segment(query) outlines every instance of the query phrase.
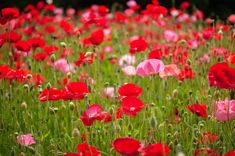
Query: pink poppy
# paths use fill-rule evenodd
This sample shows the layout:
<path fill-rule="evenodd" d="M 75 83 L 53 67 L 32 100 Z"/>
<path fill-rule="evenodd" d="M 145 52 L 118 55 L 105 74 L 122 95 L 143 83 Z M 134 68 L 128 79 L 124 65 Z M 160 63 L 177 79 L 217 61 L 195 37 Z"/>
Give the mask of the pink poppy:
<path fill-rule="evenodd" d="M 24 135 L 18 135 L 17 138 L 17 143 L 18 143 L 25 146 L 29 146 L 35 144 L 36 142 L 32 136 L 32 134 L 26 134 Z"/>
<path fill-rule="evenodd" d="M 136 75 L 136 70 L 134 66 L 127 66 L 123 68 L 122 67 L 122 71 L 123 71 L 125 75 L 130 76 Z"/>
<path fill-rule="evenodd" d="M 165 65 L 165 67 L 163 71 L 161 72 L 160 73 L 160 77 L 163 78 L 170 76 L 175 76 L 176 77 L 180 74 L 180 70 L 176 64 L 168 64 L 170 65 Z"/>
<path fill-rule="evenodd" d="M 228 18 L 228 21 L 234 24 L 235 24 L 235 14 L 231 14 Z"/>
<path fill-rule="evenodd" d="M 73 65 L 68 63 L 67 60 L 62 58 L 63 59 L 60 59 L 55 62 L 54 61 L 53 67 L 58 70 L 59 70 L 65 74 L 69 72 L 74 72 L 74 66 Z"/>
<path fill-rule="evenodd" d="M 164 37 L 167 42 L 176 42 L 177 41 L 179 37 L 178 36 L 174 31 L 170 30 L 166 30 L 164 33 Z"/>
<path fill-rule="evenodd" d="M 235 100 L 230 100 L 227 98 L 223 101 L 216 101 L 214 105 L 215 105 L 215 112 L 214 114 L 216 119 L 220 121 L 225 121 L 235 118 Z"/>
<path fill-rule="evenodd" d="M 95 120 L 97 120 L 102 113 L 102 107 L 98 104 L 92 104 L 94 105 L 90 105 L 88 108 L 83 114 L 80 118 L 82 120 L 83 124 L 87 126 L 91 126 Z"/>
<path fill-rule="evenodd" d="M 101 95 L 106 96 L 108 98 L 113 98 L 115 96 L 114 91 L 114 87 L 107 87 L 103 89 L 101 93 Z"/>
<path fill-rule="evenodd" d="M 160 72 L 164 71 L 164 64 L 161 60 L 155 59 L 150 59 L 146 60 L 142 62 L 138 65 L 136 69 L 137 75 L 142 76 L 147 76 L 156 74 Z"/>

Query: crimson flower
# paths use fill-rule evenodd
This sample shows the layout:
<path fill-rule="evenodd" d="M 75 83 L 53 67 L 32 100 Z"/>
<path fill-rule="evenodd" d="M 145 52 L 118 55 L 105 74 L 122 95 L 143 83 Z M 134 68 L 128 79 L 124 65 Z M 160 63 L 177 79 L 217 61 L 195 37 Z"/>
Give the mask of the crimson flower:
<path fill-rule="evenodd" d="M 142 156 L 168 156 L 170 152 L 170 148 L 166 145 L 159 143 L 155 143 L 157 144 L 148 145 L 150 146 L 145 147 L 141 150 Z"/>
<path fill-rule="evenodd" d="M 139 38 L 134 40 L 130 42 L 130 48 L 129 53 L 132 54 L 133 54 L 144 51 L 145 50 L 148 48 L 148 44 L 145 40 L 140 37 Z"/>
<path fill-rule="evenodd" d="M 139 155 L 139 151 L 138 151 L 141 146 L 140 142 L 137 140 L 133 138 L 124 137 L 122 138 L 118 138 L 113 141 L 112 145 L 116 151 L 117 152 L 122 155 L 129 156 L 137 156 Z"/>
<path fill-rule="evenodd" d="M 87 143 L 81 143 L 83 144 L 78 144 L 77 147 L 78 153 L 68 153 L 64 155 L 67 156 L 101 156 L 100 152 L 98 152 L 100 151 L 96 149 L 96 147 L 88 145 Z"/>
<path fill-rule="evenodd" d="M 94 121 L 100 119 L 100 115 L 102 115 L 102 107 L 98 104 L 92 104 L 94 105 L 90 105 L 86 111 L 84 111 L 83 115 L 79 118 L 82 120 L 83 124 L 87 126 L 91 126 L 92 125 Z"/>
<path fill-rule="evenodd" d="M 188 104 L 187 109 L 194 114 L 196 114 L 198 116 L 206 118 L 208 117 L 208 115 L 206 111 L 207 107 L 206 109 L 206 104 L 191 104 L 193 105 L 189 105 Z"/>
<path fill-rule="evenodd" d="M 233 149 L 234 150 L 231 150 L 227 153 L 223 155 L 225 156 L 235 156 L 235 150 Z"/>
<path fill-rule="evenodd" d="M 144 105 L 142 101 L 135 97 L 126 97 L 122 99 L 122 109 L 124 114 L 131 116 L 136 116 L 138 112 L 140 112 L 144 106 Z"/>
<path fill-rule="evenodd" d="M 215 86 L 222 89 L 235 89 L 235 68 L 233 68 L 229 67 L 227 63 L 218 63 L 210 67 L 209 71 L 208 76 L 209 85 L 211 86 Z"/>
<path fill-rule="evenodd" d="M 0 22 L 1 24 L 5 24 L 6 22 L 18 17 L 19 15 L 19 10 L 16 8 L 5 8 L 1 10 L 1 13 L 2 17 L 0 17 Z"/>
<path fill-rule="evenodd" d="M 201 149 L 196 149 L 195 154 L 194 152 L 194 156 L 199 156 L 203 155 L 212 156 L 219 156 L 221 155 L 217 154 L 215 150 L 208 148 L 203 148 Z"/>
<path fill-rule="evenodd" d="M 92 44 L 94 45 L 98 45 L 102 43 L 104 39 L 104 33 L 102 29 L 98 29 L 100 30 L 97 30 L 91 33 L 91 35 L 89 39 Z"/>
<path fill-rule="evenodd" d="M 140 87 L 136 85 L 131 83 L 126 83 L 128 84 L 125 84 L 120 87 L 119 86 L 118 93 L 122 96 L 129 96 L 136 97 L 140 95 L 141 95 L 142 91 L 142 87 L 141 89 Z"/>
<path fill-rule="evenodd" d="M 84 94 L 89 93 L 89 92 L 87 84 L 86 84 L 82 82 L 70 82 L 72 83 L 68 83 L 65 87 L 66 88 L 62 90 L 62 98 L 65 100 L 80 100 L 84 98 Z"/>
<path fill-rule="evenodd" d="M 31 48 L 31 45 L 26 41 L 19 41 L 15 43 L 15 48 L 20 51 L 27 52 L 29 52 Z"/>
<path fill-rule="evenodd" d="M 55 88 L 52 88 L 48 89 L 44 89 L 40 95 L 39 98 L 40 102 L 44 102 L 48 100 L 60 100 L 61 98 L 61 90 L 59 90 Z"/>

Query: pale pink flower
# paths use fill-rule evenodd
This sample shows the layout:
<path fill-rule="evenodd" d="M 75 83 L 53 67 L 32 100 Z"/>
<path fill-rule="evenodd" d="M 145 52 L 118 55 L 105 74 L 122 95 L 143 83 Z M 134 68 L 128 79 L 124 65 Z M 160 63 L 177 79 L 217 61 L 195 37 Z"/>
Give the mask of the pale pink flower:
<path fill-rule="evenodd" d="M 125 15 L 129 16 L 133 15 L 134 11 L 133 9 L 127 9 L 124 11 Z"/>
<path fill-rule="evenodd" d="M 161 78 L 164 78 L 170 76 L 175 76 L 175 77 L 179 75 L 181 71 L 176 64 L 168 64 L 170 65 L 165 65 L 165 67 L 163 71 L 159 74 Z"/>
<path fill-rule="evenodd" d="M 179 15 L 177 19 L 178 22 L 187 22 L 190 18 L 189 14 L 185 13 L 184 13 L 180 15 Z"/>
<path fill-rule="evenodd" d="M 103 49 L 104 52 L 107 53 L 112 53 L 113 48 L 111 47 L 113 46 L 105 46 Z"/>
<path fill-rule="evenodd" d="M 137 66 L 136 71 L 137 75 L 142 76 L 147 76 L 156 74 L 160 72 L 164 71 L 164 64 L 161 60 L 155 59 L 150 59 L 146 60 L 142 62 Z"/>
<path fill-rule="evenodd" d="M 187 42 L 188 46 L 188 47 L 192 48 L 197 49 L 200 43 L 199 41 L 195 40 L 191 40 Z"/>
<path fill-rule="evenodd" d="M 180 11 L 175 8 L 171 8 L 173 9 L 170 9 L 170 12 L 171 16 L 176 17 L 180 14 Z"/>
<path fill-rule="evenodd" d="M 106 96 L 108 98 L 113 98 L 115 96 L 114 91 L 114 87 L 106 87 L 106 89 L 105 87 L 101 93 L 102 96 Z"/>
<path fill-rule="evenodd" d="M 131 8 L 138 6 L 137 5 L 136 1 L 134 0 L 130 0 L 127 2 L 127 6 Z"/>
<path fill-rule="evenodd" d="M 209 63 L 210 61 L 210 57 L 206 54 L 205 54 L 199 58 L 199 63 Z"/>
<path fill-rule="evenodd" d="M 174 31 L 170 30 L 166 30 L 164 33 L 164 37 L 167 42 L 176 42 L 177 41 L 179 37 L 178 36 Z"/>
<path fill-rule="evenodd" d="M 228 21 L 234 24 L 235 24 L 235 14 L 231 14 L 228 18 Z"/>
<path fill-rule="evenodd" d="M 136 75 L 136 70 L 134 66 L 125 66 L 127 67 L 123 67 L 122 70 L 123 71 L 125 75 L 130 76 Z"/>
<path fill-rule="evenodd" d="M 119 60 L 119 66 L 123 68 L 124 67 L 131 65 L 134 65 L 136 61 L 135 56 L 134 55 L 126 54 L 122 56 Z"/>
<path fill-rule="evenodd" d="M 54 10 L 54 14 L 59 15 L 63 15 L 63 8 L 55 8 Z"/>
<path fill-rule="evenodd" d="M 228 98 L 227 98 L 223 101 L 216 101 L 214 105 L 215 105 L 215 112 L 214 114 L 216 119 L 220 121 L 225 121 L 235 118 L 235 100 L 228 100 Z"/>
<path fill-rule="evenodd" d="M 36 142 L 32 136 L 32 134 L 26 134 L 24 135 L 18 135 L 17 138 L 17 143 L 18 143 L 25 146 L 29 146 L 36 143 Z"/>
<path fill-rule="evenodd" d="M 59 70 L 65 74 L 69 72 L 74 72 L 74 66 L 73 65 L 68 63 L 66 59 L 62 58 L 63 59 L 60 59 L 54 62 L 53 67 L 58 70 Z"/>

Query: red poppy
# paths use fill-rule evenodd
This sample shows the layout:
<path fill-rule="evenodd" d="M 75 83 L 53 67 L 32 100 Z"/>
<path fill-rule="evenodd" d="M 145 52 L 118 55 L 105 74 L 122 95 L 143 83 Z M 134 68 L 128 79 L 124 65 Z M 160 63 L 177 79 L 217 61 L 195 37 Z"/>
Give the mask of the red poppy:
<path fill-rule="evenodd" d="M 151 51 L 150 51 L 148 55 L 148 58 L 151 59 L 161 59 L 162 55 L 162 53 L 161 49 L 155 49 Z"/>
<path fill-rule="evenodd" d="M 122 109 L 124 114 L 131 116 L 136 116 L 138 112 L 140 112 L 144 106 L 143 102 L 137 98 L 135 97 L 124 97 L 126 98 L 122 99 Z"/>
<path fill-rule="evenodd" d="M 204 132 L 202 136 L 202 141 L 201 139 L 202 144 L 206 144 L 204 143 L 209 142 L 211 144 L 216 141 L 217 141 L 219 137 L 214 134 L 215 133 L 209 132 Z"/>
<path fill-rule="evenodd" d="M 89 56 L 87 56 L 81 52 L 79 53 L 80 57 L 76 62 L 75 60 L 74 64 L 77 66 L 80 66 L 84 64 L 85 63 L 87 63 L 92 64 L 94 60 L 94 54 L 93 53 Z"/>
<path fill-rule="evenodd" d="M 208 76 L 209 85 L 211 86 L 215 86 L 222 89 L 235 89 L 235 69 L 230 67 L 229 67 L 227 63 L 218 63 L 210 67 L 209 71 Z"/>
<path fill-rule="evenodd" d="M 134 40 L 130 42 L 130 48 L 129 53 L 132 54 L 133 54 L 144 51 L 145 50 L 148 48 L 148 44 L 145 40 L 140 37 L 139 38 Z"/>
<path fill-rule="evenodd" d="M 42 52 L 32 55 L 33 59 L 35 59 L 37 61 L 44 61 L 47 57 L 48 56 L 45 52 Z"/>
<path fill-rule="evenodd" d="M 19 41 L 15 43 L 15 48 L 20 51 L 27 52 L 29 52 L 31 48 L 31 46 L 28 42 L 24 41 Z"/>
<path fill-rule="evenodd" d="M 131 83 L 126 83 L 128 84 L 125 84 L 120 87 L 119 86 L 118 93 L 122 96 L 129 96 L 136 97 L 140 95 L 141 95 L 142 91 L 142 87 L 141 89 L 140 87 L 136 85 Z"/>
<path fill-rule="evenodd" d="M 194 74 L 192 68 L 188 66 L 185 66 L 184 69 L 183 68 L 178 76 L 179 80 L 184 81 L 182 80 L 189 79 L 193 79 L 194 78 Z"/>
<path fill-rule="evenodd" d="M 224 156 L 235 156 L 235 150 L 230 150 L 228 153 L 224 154 Z"/>
<path fill-rule="evenodd" d="M 21 35 L 20 35 L 17 33 L 13 31 L 9 32 L 4 34 L 4 39 L 7 43 L 8 42 L 14 43 L 21 39 Z"/>
<path fill-rule="evenodd" d="M 160 143 L 155 143 L 157 144 L 148 145 L 150 146 L 145 147 L 141 150 L 142 156 L 165 156 L 169 155 L 170 151 L 170 148 L 166 145 L 164 145 Z"/>
<path fill-rule="evenodd" d="M 104 39 L 104 33 L 102 29 L 98 29 L 100 30 L 97 30 L 91 33 L 91 35 L 89 39 L 92 44 L 94 45 L 98 45 L 102 43 Z"/>
<path fill-rule="evenodd" d="M 84 98 L 84 94 L 89 93 L 89 92 L 87 84 L 86 84 L 82 82 L 70 82 L 72 83 L 68 83 L 65 87 L 66 88 L 62 90 L 62 98 L 65 100 L 80 100 Z"/>
<path fill-rule="evenodd" d="M 218 154 L 217 154 L 215 150 L 208 148 L 204 148 L 200 149 L 197 149 L 194 154 L 194 156 L 199 156 L 203 155 L 212 156 L 222 156 Z"/>
<path fill-rule="evenodd" d="M 18 17 L 19 15 L 19 10 L 16 8 L 5 8 L 1 10 L 1 13 L 2 17 L 0 18 L 1 22 L 0 21 L 1 24 L 5 24 L 6 22 Z"/>
<path fill-rule="evenodd" d="M 68 153 L 64 155 L 66 156 L 101 156 L 100 152 L 93 146 L 91 146 L 86 143 L 81 143 L 83 144 L 78 144 L 77 147 L 78 153 Z"/>
<path fill-rule="evenodd" d="M 12 70 L 8 65 L 0 65 L 0 80 L 5 78 L 8 72 Z"/>
<path fill-rule="evenodd" d="M 61 98 L 61 90 L 59 90 L 55 88 L 51 88 L 49 89 L 44 89 L 40 95 L 39 98 L 40 102 L 44 102 L 50 100 L 54 100 L 52 101 L 56 100 L 60 100 Z"/>
<path fill-rule="evenodd" d="M 35 48 L 40 47 L 40 48 L 44 47 L 46 42 L 44 42 L 46 41 L 40 38 L 30 38 L 28 41 L 31 45 L 34 49 Z"/>
<path fill-rule="evenodd" d="M 208 115 L 206 111 L 207 107 L 206 108 L 206 104 L 191 104 L 193 105 L 189 105 L 188 104 L 187 109 L 194 114 L 196 114 L 198 116 L 206 118 L 208 117 Z"/>
<path fill-rule="evenodd" d="M 141 146 L 140 142 L 137 140 L 133 138 L 123 137 L 125 138 L 118 138 L 113 141 L 112 145 L 116 151 L 117 152 L 122 155 L 131 156 L 137 156 L 139 155 L 139 151 L 138 151 Z"/>
<path fill-rule="evenodd" d="M 50 55 L 56 51 L 60 50 L 59 49 L 57 46 L 49 45 L 44 47 L 44 52 L 49 55 Z"/>
<path fill-rule="evenodd" d="M 97 104 L 92 104 L 94 105 L 90 105 L 88 108 L 83 114 L 80 118 L 82 120 L 83 124 L 87 126 L 91 126 L 95 120 L 101 119 L 100 118 L 100 116 L 102 112 L 102 108 L 101 106 Z"/>

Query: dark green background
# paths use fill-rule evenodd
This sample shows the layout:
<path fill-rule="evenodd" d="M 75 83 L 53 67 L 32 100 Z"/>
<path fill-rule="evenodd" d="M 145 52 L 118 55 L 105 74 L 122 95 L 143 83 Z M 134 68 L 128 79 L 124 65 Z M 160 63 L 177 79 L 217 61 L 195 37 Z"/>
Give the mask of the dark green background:
<path fill-rule="evenodd" d="M 218 17 L 222 19 L 226 19 L 227 16 L 233 13 L 235 13 L 235 0 L 190 0 L 191 4 L 204 11 L 204 12 L 206 16 L 214 17 L 212 18 Z M 127 0 L 54 0 L 54 4 L 57 6 L 66 8 L 71 7 L 78 9 L 81 9 L 89 6 L 93 4 L 102 4 L 106 5 L 110 7 L 115 3 L 119 4 L 120 8 L 125 8 Z M 21 9 L 22 9 L 28 4 L 34 4 L 38 1 L 36 0 L 0 0 L 0 8 L 9 7 L 17 7 Z M 174 0 L 159 0 L 160 4 L 165 6 L 169 8 L 172 6 L 172 1 Z M 143 9 L 149 2 L 150 4 L 151 0 L 136 0 L 141 6 Z M 176 7 L 184 0 L 175 0 Z"/>

